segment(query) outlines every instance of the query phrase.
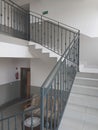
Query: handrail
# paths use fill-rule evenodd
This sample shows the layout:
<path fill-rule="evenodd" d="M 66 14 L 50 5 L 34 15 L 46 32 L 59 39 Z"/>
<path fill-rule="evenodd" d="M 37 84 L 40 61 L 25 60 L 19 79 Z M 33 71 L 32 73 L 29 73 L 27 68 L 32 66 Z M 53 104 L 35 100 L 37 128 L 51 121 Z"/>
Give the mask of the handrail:
<path fill-rule="evenodd" d="M 24 10 L 24 9 L 13 2 L 14 1 L 8 0 L 0 0 L 0 32 L 16 37 L 21 38 L 26 40 L 30 39 L 28 38 L 29 36 L 29 15 L 28 11 Z"/>
<path fill-rule="evenodd" d="M 77 35 L 79 31 L 79 30 L 66 25 L 67 24 L 62 24 L 61 22 L 57 22 L 57 21 L 44 16 L 38 14 L 38 16 L 37 16 L 31 12 L 30 13 L 30 40 L 42 45 L 43 46 L 60 55 L 62 55 L 65 51 L 68 46 L 69 46 L 70 42 L 74 39 L 75 35 Z"/>
<path fill-rule="evenodd" d="M 41 87 L 40 91 L 41 99 L 40 110 L 41 110 L 40 114 L 41 122 L 41 130 L 43 130 L 45 124 L 46 129 L 54 130 L 58 128 L 63 113 L 70 93 L 75 76 L 76 73 L 79 69 L 79 40 L 80 32 L 79 30 L 68 25 L 62 23 L 55 20 L 39 14 L 31 11 L 29 12 L 25 12 L 27 11 L 16 4 L 11 0 L 7 1 L 3 0 L 1 0 L 1 3 L 4 2 L 4 8 L 1 4 L 0 27 L 1 31 L 4 32 L 4 31 L 9 34 L 10 32 L 17 37 L 23 38 L 27 40 L 30 40 L 36 42 L 60 55 L 61 55 L 61 57 L 51 72 L 46 79 Z M 23 112 L 17 113 L 8 117 L 1 118 L 0 121 L 3 123 L 4 119 L 8 121 L 8 130 L 9 128 L 9 122 L 10 118 L 14 118 L 15 122 L 15 130 L 16 128 L 16 116 L 18 115 L 22 115 L 23 122 L 25 118 L 24 115 L 29 112 L 30 112 L 32 116 L 32 112 L 33 108 Z M 3 13 L 1 8 L 5 9 Z M 22 12 L 19 12 L 21 8 Z M 8 13 L 5 13 L 7 9 Z M 14 15 L 12 15 L 12 10 Z M 25 128 L 22 129 L 25 130 Z M 3 128 L 3 124 L 2 125 Z"/>
<path fill-rule="evenodd" d="M 73 38 L 73 40 L 70 44 L 68 48 L 66 49 L 64 53 L 54 67 L 51 72 L 48 76 L 44 83 L 43 83 L 41 87 L 44 88 L 45 88 L 50 85 L 51 81 L 52 83 L 53 78 L 56 74 L 58 69 L 59 69 L 61 62 L 63 59 L 64 58 L 66 58 L 69 52 L 69 50 L 72 46 L 73 45 L 76 38 L 79 38 L 76 36 L 74 40 Z"/>
<path fill-rule="evenodd" d="M 46 122 L 46 129 L 50 128 L 49 129 L 51 130 L 54 129 L 52 130 L 58 129 L 60 123 L 65 107 L 68 100 L 68 99 L 72 86 L 76 73 L 79 69 L 79 37 L 80 33 L 79 30 L 77 34 L 71 42 L 68 47 L 63 54 L 51 72 L 48 76 L 45 81 L 41 87 L 41 122 L 41 130 L 43 130 L 44 125 Z M 50 113 L 52 114 L 49 115 L 49 114 Z M 49 100 L 51 101 L 48 101 Z"/>
<path fill-rule="evenodd" d="M 17 8 L 18 8 L 26 13 L 28 13 L 27 10 L 26 10 L 11 0 L 1 0 L 11 5 L 15 5 L 16 7 Z"/>
<path fill-rule="evenodd" d="M 53 20 L 52 21 L 60 24 L 66 26 L 64 27 L 69 27 L 71 29 L 76 31 L 77 32 L 80 30 L 78 29 L 73 27 L 63 23 L 54 19 L 48 17 L 36 12 L 32 11 L 30 11 L 31 16 L 32 14 L 32 13 L 37 15 L 41 18 L 45 18 L 49 20 Z"/>

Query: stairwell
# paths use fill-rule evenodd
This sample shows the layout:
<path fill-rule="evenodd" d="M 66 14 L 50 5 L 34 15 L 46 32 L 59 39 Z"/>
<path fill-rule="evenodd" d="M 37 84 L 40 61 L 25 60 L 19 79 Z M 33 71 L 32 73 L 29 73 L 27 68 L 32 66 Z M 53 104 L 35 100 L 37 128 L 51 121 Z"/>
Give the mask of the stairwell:
<path fill-rule="evenodd" d="M 68 103 L 65 109 L 63 117 L 60 125 L 59 130 L 92 130 L 98 130 L 98 97 L 98 74 L 88 73 L 84 73 L 78 72 L 75 79 L 71 92 L 69 98 Z"/>
<path fill-rule="evenodd" d="M 44 83 L 40 85 L 40 102 L 39 106 L 40 120 L 40 125 L 39 129 L 42 130 L 46 129 L 47 130 L 58 130 L 62 116 L 64 117 L 63 112 L 67 103 L 67 102 L 74 79 L 76 75 L 77 71 L 79 71 L 79 50 L 80 32 L 79 30 L 54 20 L 35 13 L 30 11 L 29 12 L 23 9 L 19 6 L 11 1 L 12 0 L 8 1 L 0 0 L 2 10 L 4 9 L 6 10 L 10 10 L 7 14 L 2 11 L 0 31 L 5 34 L 27 40 L 29 44 L 26 44 L 27 49 L 29 50 L 31 54 L 36 56 L 32 58 L 37 58 L 42 59 L 42 61 L 49 58 L 49 60 L 47 64 L 47 66 L 51 59 L 52 60 L 56 59 L 56 64 L 45 78 L 43 82 Z M 2 130 L 7 130 L 3 127 L 5 126 L 4 122 L 8 122 L 6 126 L 8 129 L 11 128 L 16 130 L 18 125 L 17 120 L 22 124 L 23 130 L 26 130 L 26 127 L 24 123 L 26 117 L 28 112 L 30 112 L 30 117 L 31 122 L 30 129 L 33 129 L 33 118 L 35 115 L 33 114 L 34 110 L 32 106 L 28 111 L 23 110 L 22 113 L 18 113 L 8 117 L 4 118 L 1 112 L 1 117 L 0 121 Z M 73 99 L 74 92 L 70 96 L 68 105 L 66 109 L 66 110 L 70 111 L 69 107 L 68 109 L 69 104 L 70 104 L 74 105 L 70 101 L 75 99 L 75 95 Z M 15 120 L 14 126 L 10 123 L 11 119 Z M 16 13 L 12 18 L 12 16 L 9 12 L 11 12 Z M 21 121 L 18 120 L 17 116 L 21 116 Z M 43 73 L 38 73 L 38 78 L 41 74 Z M 32 62 L 30 65 L 34 67 Z M 30 80 L 34 79 L 32 75 L 31 75 L 32 79 Z M 37 62 L 37 65 L 39 65 L 39 62 Z M 18 21 L 15 19 L 19 18 Z M 21 11 L 20 15 L 18 12 L 20 12 Z M 9 24 L 11 21 L 11 25 Z M 6 19 L 7 23 L 5 21 Z M 65 127 L 62 128 L 65 129 Z M 41 70 L 40 66 L 39 67 Z M 67 121 L 66 122 L 68 125 Z M 66 128 L 67 130 L 67 125 Z"/>

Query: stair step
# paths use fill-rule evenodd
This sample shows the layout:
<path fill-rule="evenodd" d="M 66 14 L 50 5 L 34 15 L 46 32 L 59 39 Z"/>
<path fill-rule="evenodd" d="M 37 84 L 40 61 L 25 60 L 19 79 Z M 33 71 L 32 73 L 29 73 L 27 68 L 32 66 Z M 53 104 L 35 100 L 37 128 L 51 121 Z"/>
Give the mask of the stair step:
<path fill-rule="evenodd" d="M 37 50 L 40 49 L 43 51 L 41 52 L 45 54 L 46 53 L 50 54 L 49 55 L 49 57 L 53 57 L 57 58 L 57 62 L 59 60 L 61 56 L 50 50 L 39 44 L 34 42 L 29 42 L 29 45 L 30 47 L 33 46 L 33 49 Z"/>
<path fill-rule="evenodd" d="M 98 130 L 98 124 L 94 124 L 88 123 L 84 121 L 81 121 L 69 118 L 64 118 L 61 122 L 61 123 L 58 130 L 66 130 L 64 129 L 69 130 Z"/>
<path fill-rule="evenodd" d="M 84 130 L 82 129 L 83 127 L 83 123 L 85 123 L 81 121 L 68 118 L 63 118 L 63 120 L 62 120 L 58 130 Z"/>
<path fill-rule="evenodd" d="M 77 77 L 84 78 L 97 79 L 98 79 L 98 74 L 96 73 L 90 73 L 78 72 L 76 76 Z"/>
<path fill-rule="evenodd" d="M 73 85 L 71 92 L 72 93 L 77 94 L 81 94 L 91 96 L 97 96 L 98 98 L 98 87 L 93 86 L 89 86 L 77 85 Z"/>
<path fill-rule="evenodd" d="M 85 121 L 93 124 L 97 124 L 98 122 L 98 109 L 94 109 L 89 107 L 85 107 L 78 105 L 68 103 L 68 104 L 65 110 L 64 117 L 71 117 L 69 118 L 80 120 L 80 121 L 85 120 Z"/>
<path fill-rule="evenodd" d="M 86 73 L 79 73 L 81 72 L 77 73 L 72 89 L 69 97 L 67 105 L 64 112 L 62 120 L 60 125 L 59 130 L 66 130 L 64 129 L 71 130 L 98 130 L 98 102 L 97 104 L 98 98 L 98 74 Z"/>
<path fill-rule="evenodd" d="M 68 102 L 71 103 L 78 105 L 82 105 L 82 106 L 94 108 L 98 109 L 98 102 L 97 104 L 98 100 L 98 97 L 85 95 L 80 94 L 82 95 L 78 94 L 71 93 L 69 98 Z"/>
<path fill-rule="evenodd" d="M 98 87 L 98 80 L 96 79 L 97 80 L 86 79 L 82 79 L 76 78 L 74 82 L 74 85 L 81 85 L 90 86 L 94 86 Z"/>

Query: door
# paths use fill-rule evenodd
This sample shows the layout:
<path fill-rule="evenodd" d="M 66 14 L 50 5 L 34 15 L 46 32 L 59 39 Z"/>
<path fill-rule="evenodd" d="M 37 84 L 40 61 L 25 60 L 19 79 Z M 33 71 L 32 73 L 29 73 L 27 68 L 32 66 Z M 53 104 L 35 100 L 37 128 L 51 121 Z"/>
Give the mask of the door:
<path fill-rule="evenodd" d="M 21 98 L 29 98 L 30 96 L 30 68 L 21 68 L 21 82 L 20 83 L 21 87 L 20 85 L 21 91 L 20 89 L 21 94 Z"/>

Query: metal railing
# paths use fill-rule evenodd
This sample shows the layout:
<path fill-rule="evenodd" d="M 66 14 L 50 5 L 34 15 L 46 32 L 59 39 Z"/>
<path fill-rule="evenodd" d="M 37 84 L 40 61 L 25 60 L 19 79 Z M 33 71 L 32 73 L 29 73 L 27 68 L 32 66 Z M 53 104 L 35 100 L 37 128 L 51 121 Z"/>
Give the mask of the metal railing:
<path fill-rule="evenodd" d="M 68 47 L 65 51 L 63 55 L 62 55 L 60 59 L 57 63 L 53 70 L 51 72 L 47 79 L 45 81 L 41 88 L 41 123 L 41 130 L 44 130 L 44 127 L 46 127 L 46 130 L 57 130 L 59 126 L 64 110 L 67 103 L 68 99 L 72 86 L 77 70 L 78 72 L 79 66 L 79 31 L 77 34 L 71 42 Z"/>
<path fill-rule="evenodd" d="M 63 54 L 52 71 L 51 72 L 43 84 L 40 90 L 40 98 L 39 96 L 40 101 L 38 102 L 40 102 L 38 107 L 34 107 L 33 105 L 28 109 L 22 109 L 20 108 L 24 106 L 24 104 L 28 104 L 29 100 L 31 103 L 32 98 L 25 100 L 19 103 L 19 112 L 10 112 L 13 114 L 6 116 L 7 115 L 6 111 L 1 111 L 0 116 L 0 130 L 33 130 L 35 126 L 34 125 L 34 117 L 39 117 L 40 121 L 38 126 L 37 129 L 40 130 L 58 130 L 59 125 L 62 118 L 63 113 L 67 103 L 73 83 L 74 79 L 76 74 L 79 69 L 79 30 L 76 35 L 69 45 L 68 47 Z M 26 120 L 27 120 L 30 119 L 29 126 L 27 125 L 26 127 Z M 15 109 L 18 110 L 18 109 L 14 106 Z M 35 113 L 36 110 L 37 114 L 33 114 Z"/>
<path fill-rule="evenodd" d="M 45 81 L 41 88 L 40 94 L 41 96 L 40 112 L 40 116 L 39 116 L 41 120 L 40 125 L 40 130 L 57 130 L 59 126 L 65 107 L 67 103 L 68 99 L 72 86 L 76 73 L 79 69 L 79 39 L 80 31 L 76 29 L 64 24 L 39 14 L 32 12 L 29 13 L 11 1 L 9 0 L 0 0 L 0 31 L 9 35 L 24 39 L 33 41 L 51 50 L 60 55 L 61 55 L 61 57 L 54 68 L 51 72 L 48 77 Z M 24 121 L 29 113 L 30 115 L 28 116 L 33 117 L 33 114 L 34 108 L 31 108 L 31 109 L 14 114 L 12 116 L 4 117 L 2 113 L 1 112 L 0 123 L 0 130 L 26 130 L 26 128 L 24 124 Z M 31 118 L 31 125 L 30 129 L 33 130 L 33 118 Z"/>
<path fill-rule="evenodd" d="M 67 25 L 57 21 L 44 16 L 34 12 L 30 12 L 30 40 L 42 45 L 43 46 L 51 50 L 60 55 L 62 55 L 65 51 L 67 47 L 68 47 L 70 42 L 73 40 L 76 35 L 78 30 Z"/>
<path fill-rule="evenodd" d="M 28 40 L 33 41 L 51 50 L 60 55 L 62 55 L 65 51 L 67 47 L 68 47 L 70 42 L 72 41 L 76 34 L 78 30 L 62 23 L 44 16 L 34 12 L 30 12 L 22 8 L 10 0 L 0 0 L 0 32 L 4 33 L 5 34 L 20 38 Z"/>
<path fill-rule="evenodd" d="M 29 16 L 27 11 L 26 11 L 22 8 L 10 0 L 0 0 L 0 32 L 1 32 L 5 34 L 20 38 L 28 40 L 26 39 L 28 39 L 28 35 L 30 34 L 28 34 L 29 22 Z"/>
<path fill-rule="evenodd" d="M 27 120 L 29 119 L 31 124 L 29 125 L 31 125 L 31 129 L 29 130 L 33 130 L 34 126 L 35 127 L 34 123 L 34 119 L 35 115 L 34 115 L 36 110 L 40 108 L 40 106 L 36 106 L 36 107 L 33 106 L 29 107 L 29 110 L 27 106 L 26 110 L 24 106 L 28 104 L 30 103 L 28 102 L 32 102 L 33 98 L 32 97 L 29 99 L 27 99 L 16 104 L 7 108 L 6 109 L 1 111 L 0 114 L 0 130 L 27 130 L 28 125 L 27 124 Z M 40 118 L 36 118 L 39 119 L 38 123 L 39 123 L 37 127 L 40 129 Z"/>

